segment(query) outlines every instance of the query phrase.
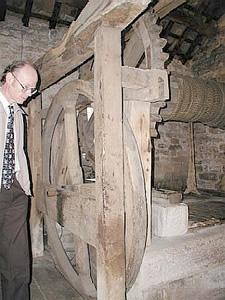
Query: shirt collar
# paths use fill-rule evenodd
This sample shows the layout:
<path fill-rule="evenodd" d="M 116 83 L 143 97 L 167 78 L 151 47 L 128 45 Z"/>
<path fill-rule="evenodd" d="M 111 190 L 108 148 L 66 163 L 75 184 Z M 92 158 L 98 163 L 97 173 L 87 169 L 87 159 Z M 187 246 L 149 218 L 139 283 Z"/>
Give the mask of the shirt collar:
<path fill-rule="evenodd" d="M 0 101 L 2 104 L 5 111 L 8 111 L 8 107 L 10 104 L 6 98 L 3 94 L 1 90 L 0 91 Z"/>
<path fill-rule="evenodd" d="M 6 98 L 3 94 L 0 88 L 0 103 L 2 103 L 3 107 L 6 112 L 8 112 L 8 106 L 11 105 L 13 105 L 14 109 L 14 113 L 15 112 L 18 110 L 19 110 L 24 114 L 26 114 L 24 110 L 21 108 L 20 107 L 17 103 L 14 103 L 10 104 Z"/>

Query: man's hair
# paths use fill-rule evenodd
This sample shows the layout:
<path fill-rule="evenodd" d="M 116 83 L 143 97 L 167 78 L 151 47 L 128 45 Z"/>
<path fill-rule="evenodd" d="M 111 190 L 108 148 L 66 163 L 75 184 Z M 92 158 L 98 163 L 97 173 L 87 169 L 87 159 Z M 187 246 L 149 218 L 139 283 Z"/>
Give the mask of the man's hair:
<path fill-rule="evenodd" d="M 30 62 L 21 60 L 22 61 L 15 61 L 13 62 L 5 68 L 2 74 L 1 80 L 0 81 L 4 84 L 6 80 L 6 77 L 7 73 L 12 72 L 25 66 L 28 65 L 32 67 L 37 71 L 38 71 L 36 66 Z"/>

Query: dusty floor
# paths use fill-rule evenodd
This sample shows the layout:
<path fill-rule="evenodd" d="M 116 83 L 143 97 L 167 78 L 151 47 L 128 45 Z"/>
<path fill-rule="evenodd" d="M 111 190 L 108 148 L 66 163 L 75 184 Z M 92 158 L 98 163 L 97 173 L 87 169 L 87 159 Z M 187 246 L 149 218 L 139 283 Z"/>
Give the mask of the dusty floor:
<path fill-rule="evenodd" d="M 31 288 L 31 300 L 64 300 L 68 299 L 73 300 L 82 300 L 83 298 L 76 293 L 78 292 L 75 291 L 58 271 L 49 256 L 47 256 L 40 258 L 34 260 L 33 265 L 33 272 Z"/>
<path fill-rule="evenodd" d="M 56 268 L 49 254 L 47 252 L 44 257 L 34 259 L 33 264 L 33 272 L 31 288 L 31 300 L 82 300 L 83 298 L 73 289 Z M 183 201 L 183 202 L 188 204 L 189 210 L 189 230 L 194 230 L 200 227 L 205 227 L 225 223 L 225 194 L 213 194 L 202 191 L 200 196 L 192 195 L 185 195 Z M 0 294 L 0 300 L 2 300 L 1 293 Z"/>
<path fill-rule="evenodd" d="M 31 300 L 37 300 L 41 299 L 46 300 L 46 299 L 57 300 L 71 299 L 72 300 L 83 300 L 71 287 L 65 280 L 62 276 L 56 269 L 49 255 L 46 257 L 34 260 L 33 270 L 34 268 L 33 281 L 31 287 L 32 296 Z M 201 191 L 201 195 L 185 195 L 183 201 L 188 204 L 189 210 L 189 230 L 193 231 L 201 227 L 210 227 L 216 225 L 225 223 L 225 194 L 218 193 L 214 192 Z"/>
<path fill-rule="evenodd" d="M 225 193 L 201 191 L 199 195 L 188 194 L 184 196 L 183 202 L 188 205 L 189 213 L 189 229 L 193 229 L 203 227 L 212 226 L 217 224 L 221 224 L 225 223 Z"/>

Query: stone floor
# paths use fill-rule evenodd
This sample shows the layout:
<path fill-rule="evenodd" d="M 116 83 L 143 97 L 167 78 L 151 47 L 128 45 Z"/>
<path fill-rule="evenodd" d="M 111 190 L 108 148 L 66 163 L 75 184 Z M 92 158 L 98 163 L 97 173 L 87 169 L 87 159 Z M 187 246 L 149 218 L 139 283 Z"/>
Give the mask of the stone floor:
<path fill-rule="evenodd" d="M 81 300 L 83 299 L 70 285 L 58 271 L 55 266 L 50 257 L 47 255 L 40 258 L 34 259 L 33 266 L 33 272 L 31 288 L 31 300 Z"/>
<path fill-rule="evenodd" d="M 184 196 L 183 202 L 188 205 L 189 213 L 189 229 L 191 230 L 197 228 L 212 226 L 217 224 L 221 224 L 225 223 L 225 194 L 223 193 L 208 191 L 200 191 L 200 194 L 198 195 L 189 194 Z"/>
<path fill-rule="evenodd" d="M 44 257 L 34 259 L 33 264 L 33 272 L 31 288 L 31 300 L 82 300 L 83 298 L 73 289 L 56 268 L 48 252 L 47 251 Z M 186 195 L 183 200 L 189 206 L 189 230 L 194 230 L 200 227 L 212 226 L 217 224 L 221 224 L 225 222 L 225 195 L 217 194 L 213 194 L 202 191 L 200 196 L 192 195 Z"/>

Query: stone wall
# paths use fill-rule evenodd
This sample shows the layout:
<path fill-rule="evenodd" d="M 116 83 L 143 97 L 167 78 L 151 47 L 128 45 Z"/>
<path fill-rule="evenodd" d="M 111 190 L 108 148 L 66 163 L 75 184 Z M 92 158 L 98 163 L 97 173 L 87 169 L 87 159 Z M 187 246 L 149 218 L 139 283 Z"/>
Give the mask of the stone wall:
<path fill-rule="evenodd" d="M 6 19 L 4 22 L 0 22 L 0 53 L 1 57 L 0 64 L 0 72 L 2 72 L 4 67 L 12 61 L 16 59 L 29 59 L 35 61 L 41 56 L 50 48 L 54 46 L 60 41 L 67 30 L 67 27 L 58 25 L 55 30 L 48 30 L 48 21 L 40 21 L 39 19 L 31 18 L 29 27 L 23 27 L 21 19 L 22 16 L 7 12 Z M 159 137 L 153 141 L 154 145 L 154 183 L 155 187 L 179 190 L 184 190 L 186 185 L 188 162 L 188 125 L 184 123 L 173 122 L 158 125 Z M 224 169 L 225 161 L 224 151 L 225 147 L 225 132 L 222 130 L 208 127 L 200 124 L 195 124 L 196 171 L 198 187 L 205 189 L 225 190 L 225 173 Z M 173 71 L 191 76 L 199 76 L 202 78 L 213 78 L 219 81 L 225 81 L 225 70 L 224 66 L 225 58 L 225 19 L 221 19 L 218 25 L 219 34 L 214 40 L 209 42 L 194 58 L 191 63 L 183 65 L 178 61 L 174 60 L 168 67 L 168 72 Z M 48 107 L 58 90 L 67 82 L 75 78 L 79 75 L 75 73 L 46 90 L 42 96 L 42 107 Z"/>
<path fill-rule="evenodd" d="M 0 72 L 2 72 L 4 68 L 14 60 L 29 60 L 35 62 L 40 57 L 49 49 L 53 47 L 62 40 L 63 36 L 68 29 L 68 27 L 57 25 L 56 29 L 52 30 L 49 30 L 49 23 L 43 20 L 32 18 L 30 20 L 29 27 L 24 27 L 21 20 L 22 15 L 13 14 L 7 11 L 6 20 L 0 23 Z M 31 226 L 31 230 L 32 250 L 33 256 L 38 256 L 43 255 L 43 223 L 40 215 L 36 210 L 35 196 L 32 200 L 30 224 Z M 75 72 L 58 83 L 45 90 L 42 94 L 42 96 L 31 100 L 34 101 L 41 101 L 41 108 L 48 108 L 58 90 L 67 82 L 78 77 L 78 72 Z M 33 182 L 36 182 L 38 177 L 38 166 L 32 175 Z M 35 153 L 35 149 L 28 149 L 33 151 L 34 156 L 38 154 L 38 149 Z M 26 107 L 25 110 L 29 111 Z M 29 121 L 28 126 L 29 128 Z M 29 142 L 29 135 L 28 140 Z"/>
<path fill-rule="evenodd" d="M 188 159 L 188 146 L 187 142 L 188 132 L 188 126 L 186 123 L 174 122 L 168 122 L 162 125 L 159 125 L 158 130 L 159 134 L 159 138 L 154 140 L 154 159 L 155 157 L 154 166 L 154 186 L 157 188 L 163 188 L 175 190 L 184 190 L 186 186 Z"/>
<path fill-rule="evenodd" d="M 195 138 L 197 182 L 199 187 L 206 189 L 210 189 L 222 191 L 225 191 L 225 151 L 225 130 L 213 128 L 199 124 L 195 124 Z M 218 33 L 214 39 L 210 40 L 206 46 L 192 59 L 191 65 L 194 76 L 198 76 L 204 79 L 213 79 L 219 82 L 225 82 L 225 15 L 218 21 Z"/>
<path fill-rule="evenodd" d="M 196 170 L 197 184 L 199 188 L 213 190 L 221 191 L 225 191 L 225 131 L 220 129 L 215 128 L 211 128 L 202 124 L 195 124 L 194 128 L 195 148 Z"/>
<path fill-rule="evenodd" d="M 58 25 L 55 30 L 49 30 L 48 26 L 48 22 L 43 20 L 32 18 L 31 17 L 29 27 L 24 27 L 22 23 L 22 15 L 18 15 L 7 11 L 6 20 L 0 23 L 0 56 L 1 54 L 0 67 L 1 71 L 8 64 L 13 60 L 28 59 L 34 61 L 44 54 L 47 50 L 55 45 L 61 39 L 68 28 L 67 27 Z"/>
<path fill-rule="evenodd" d="M 204 48 L 199 51 L 192 60 L 191 65 L 193 72 L 196 76 L 200 76 L 202 78 L 209 79 L 215 79 L 218 81 L 225 82 L 225 67 L 224 69 L 225 63 L 225 16 L 222 16 L 218 22 L 217 34 L 214 39 L 209 40 L 207 44 Z"/>
<path fill-rule="evenodd" d="M 49 24 L 47 21 L 34 18 L 30 18 L 29 27 L 24 27 L 22 23 L 22 15 L 15 14 L 11 12 L 7 11 L 6 20 L 0 23 L 0 58 L 1 56 L 0 65 L 0 74 L 6 66 L 13 61 L 22 59 L 34 62 L 45 53 L 49 49 L 55 46 L 60 42 L 67 31 L 69 27 L 57 24 L 56 29 L 49 30 Z M 78 73 L 74 73 L 58 83 L 58 84 L 51 87 L 43 92 L 42 97 L 42 104 L 43 108 L 48 107 L 58 90 L 67 82 L 78 77 Z"/>
<path fill-rule="evenodd" d="M 189 146 L 187 138 L 188 138 L 187 124 L 176 122 L 169 122 L 158 126 L 159 134 L 159 139 L 154 140 L 154 154 L 155 158 L 154 169 L 154 183 L 155 187 L 179 190 L 185 190 L 187 177 L 188 157 Z M 202 124 L 195 124 L 194 128 L 195 150 L 197 184 L 199 189 L 205 189 L 221 191 L 225 191 L 225 157 L 224 153 L 225 145 L 225 131 L 217 128 L 211 128 Z M 218 26 L 218 34 L 214 39 L 209 41 L 195 56 L 191 61 L 184 66 L 179 62 L 175 60 L 168 66 L 169 71 L 174 71 L 181 74 L 204 79 L 214 79 L 221 82 L 225 82 L 225 17 L 220 19 Z"/>
<path fill-rule="evenodd" d="M 188 164 L 188 124 L 181 122 L 167 122 L 163 123 L 158 123 L 158 138 L 153 140 L 154 162 L 153 170 L 154 176 L 154 188 L 162 188 L 180 191 L 184 191 L 186 187 Z M 184 75 L 193 76 L 191 68 L 183 65 L 178 60 L 173 60 L 171 64 L 168 67 L 168 73 L 173 72 L 179 73 Z"/>

